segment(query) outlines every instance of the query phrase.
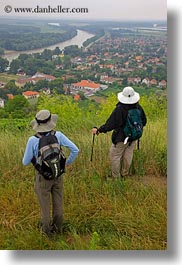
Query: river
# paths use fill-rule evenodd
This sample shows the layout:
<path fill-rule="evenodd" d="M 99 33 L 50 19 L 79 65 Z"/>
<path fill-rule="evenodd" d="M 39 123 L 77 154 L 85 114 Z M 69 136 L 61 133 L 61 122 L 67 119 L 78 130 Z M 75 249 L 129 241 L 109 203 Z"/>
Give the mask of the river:
<path fill-rule="evenodd" d="M 16 59 L 19 55 L 23 53 L 26 54 L 39 53 L 43 52 L 44 49 L 48 49 L 53 50 L 57 47 L 58 47 L 61 49 L 62 49 L 68 46 L 73 45 L 78 45 L 78 47 L 81 47 L 86 40 L 94 36 L 94 35 L 89 33 L 85 31 L 77 30 L 77 35 L 71 39 L 66 41 L 62 42 L 49 46 L 41 48 L 31 50 L 23 51 L 8 51 L 6 50 L 4 55 L 3 58 L 5 58 L 10 62 L 14 59 Z"/>

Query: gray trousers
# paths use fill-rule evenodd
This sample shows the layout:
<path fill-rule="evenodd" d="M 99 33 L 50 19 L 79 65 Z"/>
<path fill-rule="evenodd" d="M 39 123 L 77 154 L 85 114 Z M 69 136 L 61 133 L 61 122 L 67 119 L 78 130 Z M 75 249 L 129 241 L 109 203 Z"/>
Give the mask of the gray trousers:
<path fill-rule="evenodd" d="M 131 165 L 133 156 L 133 152 L 135 145 L 136 141 L 133 141 L 129 146 L 129 143 L 125 144 L 122 142 L 118 142 L 115 146 L 113 143 L 110 149 L 110 157 L 112 169 L 112 177 L 114 178 L 122 176 L 123 177 L 127 176 L 129 173 L 129 169 Z"/>
<path fill-rule="evenodd" d="M 42 229 L 46 234 L 50 234 L 50 231 L 51 233 L 53 227 L 57 232 L 61 232 L 62 227 L 63 215 L 63 176 L 61 176 L 55 179 L 51 180 L 45 180 L 43 176 L 38 173 L 35 175 L 34 189 L 37 196 L 40 207 L 41 213 L 41 221 Z M 51 216 L 51 210 L 52 208 L 52 219 Z M 52 207 L 51 208 L 51 203 L 52 203 Z"/>

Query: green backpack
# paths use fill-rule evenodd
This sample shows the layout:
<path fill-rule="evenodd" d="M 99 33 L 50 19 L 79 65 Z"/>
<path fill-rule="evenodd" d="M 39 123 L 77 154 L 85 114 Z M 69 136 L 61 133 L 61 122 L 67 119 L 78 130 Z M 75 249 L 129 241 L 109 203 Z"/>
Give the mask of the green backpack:
<path fill-rule="evenodd" d="M 123 130 L 126 138 L 128 137 L 128 141 L 131 142 L 135 140 L 137 140 L 142 136 L 143 130 L 143 125 L 141 117 L 141 111 L 138 109 L 129 109 L 128 112 L 125 125 Z"/>

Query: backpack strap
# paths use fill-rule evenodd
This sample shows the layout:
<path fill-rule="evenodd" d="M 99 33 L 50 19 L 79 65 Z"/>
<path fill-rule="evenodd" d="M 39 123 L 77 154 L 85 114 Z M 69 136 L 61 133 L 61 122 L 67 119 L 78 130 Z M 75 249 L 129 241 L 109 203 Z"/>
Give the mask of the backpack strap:
<path fill-rule="evenodd" d="M 34 136 L 40 139 L 41 137 L 42 139 L 42 135 L 40 133 L 36 133 Z"/>
<path fill-rule="evenodd" d="M 34 136 L 37 138 L 41 138 L 45 135 L 44 134 L 42 134 L 38 132 L 38 134 L 37 132 Z M 46 132 L 45 136 L 47 134 L 49 133 L 53 135 L 55 135 L 56 131 L 53 130 L 49 132 Z"/>

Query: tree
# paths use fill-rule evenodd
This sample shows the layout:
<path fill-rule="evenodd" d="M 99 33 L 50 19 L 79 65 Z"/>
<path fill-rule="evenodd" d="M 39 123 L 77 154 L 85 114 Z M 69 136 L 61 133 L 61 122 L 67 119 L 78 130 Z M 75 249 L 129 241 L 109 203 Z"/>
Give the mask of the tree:
<path fill-rule="evenodd" d="M 41 57 L 45 60 L 51 60 L 52 58 L 52 54 L 53 54 L 51 50 L 48 49 L 44 49 L 44 50 L 41 55 Z"/>
<path fill-rule="evenodd" d="M 83 92 L 84 91 L 79 91 L 78 94 L 79 95 L 81 100 L 86 100 L 86 98 Z"/>
<path fill-rule="evenodd" d="M 34 90 L 38 91 L 42 89 L 43 88 L 49 88 L 49 83 L 51 83 L 47 80 L 40 80 L 35 84 L 34 89 Z"/>
<path fill-rule="evenodd" d="M 7 89 L 7 93 L 11 93 L 11 94 L 15 95 L 19 93 L 19 88 L 17 85 L 16 87 L 15 80 L 11 80 L 6 84 L 5 88 Z"/>
<path fill-rule="evenodd" d="M 26 61 L 26 66 L 25 64 L 24 71 L 25 71 L 27 75 L 33 75 L 37 72 L 38 68 L 40 68 L 42 65 L 42 60 L 38 60 L 32 57 L 29 57 Z"/>
<path fill-rule="evenodd" d="M 5 105 L 5 108 L 4 108 L 7 113 L 11 114 L 12 118 L 24 118 L 26 113 L 28 114 L 29 112 L 25 110 L 27 110 L 29 106 L 29 102 L 25 99 L 25 97 L 21 95 L 16 95 L 18 96 L 14 96 L 14 98 L 10 100 L 9 99 Z"/>
<path fill-rule="evenodd" d="M 21 60 L 17 59 L 13 59 L 10 65 L 10 73 L 16 74 L 19 68 L 20 70 L 21 67 Z"/>
<path fill-rule="evenodd" d="M 122 83 L 124 87 L 125 86 L 128 84 L 127 81 L 127 76 L 124 76 L 123 79 Z"/>
<path fill-rule="evenodd" d="M 5 110 L 4 108 L 0 108 L 0 116 L 1 120 L 3 118 L 8 118 L 8 114 Z"/>
<path fill-rule="evenodd" d="M 70 68 L 71 66 L 71 60 L 70 56 L 66 56 L 68 55 L 64 56 L 64 64 L 65 68 Z"/>
<path fill-rule="evenodd" d="M 21 62 L 21 66 L 23 67 L 26 61 L 31 55 L 27 54 L 20 54 L 18 58 Z"/>
<path fill-rule="evenodd" d="M 8 60 L 1 57 L 0 58 L 0 73 L 3 73 L 8 66 L 9 65 L 9 61 Z"/>
<path fill-rule="evenodd" d="M 67 55 L 76 57 L 77 56 L 81 56 L 82 55 L 82 51 L 81 48 L 78 47 L 78 45 L 71 45 L 64 48 L 64 54 Z"/>
<path fill-rule="evenodd" d="M 62 79 L 60 78 L 58 78 L 54 80 L 49 83 L 49 86 L 51 90 L 55 90 L 58 94 L 64 94 L 63 85 Z"/>
<path fill-rule="evenodd" d="M 61 54 L 61 51 L 59 47 L 56 47 L 53 51 L 54 56 L 55 55 L 57 55 Z"/>

